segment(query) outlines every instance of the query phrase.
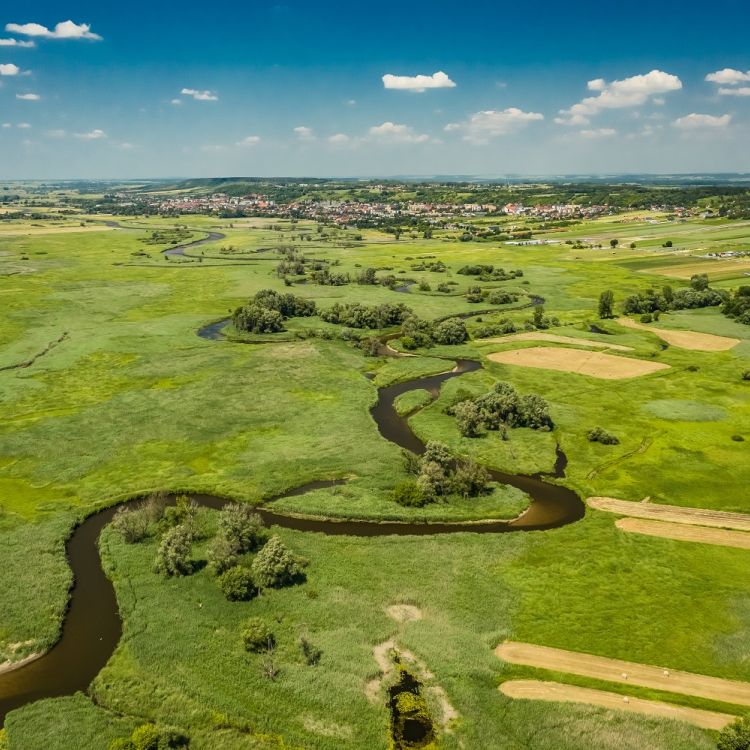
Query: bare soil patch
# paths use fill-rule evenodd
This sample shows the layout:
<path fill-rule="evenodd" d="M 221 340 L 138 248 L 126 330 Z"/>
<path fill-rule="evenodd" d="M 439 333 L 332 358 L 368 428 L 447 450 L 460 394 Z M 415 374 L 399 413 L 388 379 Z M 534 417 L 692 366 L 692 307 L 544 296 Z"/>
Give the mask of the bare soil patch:
<path fill-rule="evenodd" d="M 616 521 L 616 526 L 624 531 L 676 540 L 732 547 L 750 550 L 750 533 L 741 531 L 702 527 L 654 520 L 649 520 L 634 518 L 623 518 Z"/>
<path fill-rule="evenodd" d="M 660 667 L 531 644 L 515 642 L 507 642 L 499 645 L 495 650 L 496 656 L 507 662 L 583 676 L 621 684 L 629 684 L 750 707 L 750 683 L 730 680 Z"/>
<path fill-rule="evenodd" d="M 617 322 L 623 327 L 648 331 L 654 334 L 669 344 L 676 347 L 690 350 L 714 352 L 719 351 L 726 351 L 741 343 L 739 339 L 691 331 L 682 331 L 657 328 L 640 323 L 630 318 L 622 317 Z"/>
<path fill-rule="evenodd" d="M 586 502 L 591 508 L 630 517 L 665 521 L 680 524 L 695 525 L 750 532 L 750 514 L 658 504 L 644 501 L 638 502 L 622 500 L 614 498 L 597 496 L 587 498 Z"/>
<path fill-rule="evenodd" d="M 568 344 L 596 348 L 607 349 L 619 351 L 633 351 L 632 347 L 622 345 L 612 344 L 596 340 L 570 337 L 538 331 L 532 331 L 530 332 L 523 332 L 501 337 L 490 338 L 485 340 L 488 343 L 503 343 L 515 341 L 523 341 L 534 340 Z"/>
<path fill-rule="evenodd" d="M 421 620 L 423 616 L 422 612 L 417 606 L 406 604 L 393 604 L 386 607 L 386 612 L 391 618 L 400 623 L 403 623 L 411 621 Z"/>
<path fill-rule="evenodd" d="M 532 347 L 493 353 L 488 355 L 489 360 L 503 364 L 515 365 L 580 374 L 601 379 L 612 380 L 623 379 L 642 376 L 670 368 L 666 364 L 603 353 L 556 347 Z"/>
<path fill-rule="evenodd" d="M 665 718 L 686 722 L 702 728 L 718 731 L 738 717 L 733 715 L 675 705 L 656 701 L 641 699 L 610 692 L 546 681 L 528 680 L 513 680 L 502 683 L 498 688 L 504 695 L 516 699 L 568 702 L 598 706 L 604 708 Z"/>

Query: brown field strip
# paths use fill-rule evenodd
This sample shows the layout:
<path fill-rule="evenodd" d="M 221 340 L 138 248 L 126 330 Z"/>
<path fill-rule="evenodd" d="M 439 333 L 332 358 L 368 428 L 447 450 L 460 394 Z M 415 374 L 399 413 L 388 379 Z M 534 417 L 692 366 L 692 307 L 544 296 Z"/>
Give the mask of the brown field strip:
<path fill-rule="evenodd" d="M 504 343 L 516 341 L 544 341 L 556 343 L 561 343 L 596 348 L 608 349 L 620 351 L 633 351 L 632 347 L 588 339 L 571 337 L 536 331 L 532 331 L 513 334 L 501 337 L 497 337 L 481 340 L 482 342 L 491 343 Z"/>
<path fill-rule="evenodd" d="M 668 369 L 668 365 L 656 362 L 611 355 L 605 353 L 555 347 L 531 347 L 493 353 L 488 355 L 488 359 L 498 363 L 574 373 L 609 380 L 637 377 Z"/>
<path fill-rule="evenodd" d="M 622 500 L 614 498 L 596 496 L 587 498 L 586 502 L 588 506 L 598 510 L 609 512 L 624 516 L 672 522 L 678 524 L 686 524 L 750 532 L 750 514 L 705 509 L 666 505 L 647 502 L 638 502 Z"/>
<path fill-rule="evenodd" d="M 700 543 L 732 547 L 750 550 L 750 533 L 741 531 L 702 527 L 661 521 L 632 518 L 624 518 L 618 520 L 615 525 L 623 531 L 666 538 L 674 540 Z"/>
<path fill-rule="evenodd" d="M 669 330 L 642 324 L 630 318 L 622 317 L 616 321 L 622 326 L 628 328 L 649 331 L 671 345 L 680 348 L 699 351 L 726 351 L 741 343 L 739 339 L 691 331 Z"/>
<path fill-rule="evenodd" d="M 750 683 L 730 680 L 604 657 L 531 644 L 515 642 L 505 642 L 496 647 L 495 654 L 503 661 L 622 684 L 650 688 L 743 706 L 750 706 Z"/>
<path fill-rule="evenodd" d="M 750 259 L 733 259 L 715 260 L 705 259 L 690 263 L 645 269 L 641 272 L 680 279 L 690 279 L 693 275 L 702 273 L 722 275 L 734 273 L 741 275 L 750 271 Z"/>
<path fill-rule="evenodd" d="M 506 696 L 516 699 L 537 700 L 583 704 L 686 722 L 702 728 L 719 731 L 738 717 L 733 715 L 626 696 L 606 691 L 569 685 L 548 681 L 526 680 L 511 680 L 501 684 L 498 689 Z"/>

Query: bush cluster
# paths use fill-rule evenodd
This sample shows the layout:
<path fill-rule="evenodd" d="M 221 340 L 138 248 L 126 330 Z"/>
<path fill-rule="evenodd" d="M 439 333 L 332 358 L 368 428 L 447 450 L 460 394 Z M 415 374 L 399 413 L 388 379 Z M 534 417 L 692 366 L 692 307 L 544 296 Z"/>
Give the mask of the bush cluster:
<path fill-rule="evenodd" d="M 145 723 L 135 728 L 130 736 L 125 738 L 116 738 L 109 743 L 108 750 L 175 750 L 189 747 L 189 738 L 179 731 L 168 727 L 160 727 L 152 723 Z"/>
<path fill-rule="evenodd" d="M 283 320 L 293 317 L 308 317 L 316 314 L 316 306 L 314 301 L 305 299 L 291 294 L 282 294 L 270 289 L 258 291 L 246 305 L 237 308 L 233 314 L 232 321 L 237 330 L 256 334 L 263 333 L 275 333 L 283 330 Z"/>
<path fill-rule="evenodd" d="M 746 325 L 750 325 L 750 286 L 740 286 L 737 290 L 730 295 L 725 301 L 722 310 L 723 314 L 734 319 L 738 322 Z"/>
<path fill-rule="evenodd" d="M 523 276 L 523 271 L 519 269 L 506 271 L 504 268 L 497 268 L 490 264 L 477 264 L 473 265 L 465 265 L 458 269 L 457 273 L 459 274 L 479 277 L 481 281 L 502 281 L 515 279 Z"/>
<path fill-rule="evenodd" d="M 394 304 L 387 303 L 374 306 L 369 306 L 356 303 L 343 304 L 335 303 L 332 307 L 320 313 L 320 317 L 328 323 L 341 324 L 354 328 L 380 329 L 399 324 L 412 312 L 404 303 Z"/>
<path fill-rule="evenodd" d="M 468 338 L 468 333 L 464 321 L 459 318 L 451 318 L 435 323 L 421 319 L 417 316 L 412 314 L 403 321 L 402 330 L 402 345 L 409 350 L 424 347 L 430 347 L 435 344 L 454 345 L 464 343 Z"/>
<path fill-rule="evenodd" d="M 626 298 L 623 305 L 623 312 L 629 315 L 652 314 L 656 312 L 665 312 L 670 310 L 693 309 L 720 305 L 727 302 L 728 297 L 727 292 L 710 289 L 707 274 L 699 274 L 691 276 L 690 287 L 674 291 L 670 285 L 664 286 L 660 293 L 650 288 L 644 292 L 632 295 Z"/>
<path fill-rule="evenodd" d="M 606 445 L 615 445 L 620 443 L 619 438 L 600 427 L 596 427 L 588 431 L 587 437 L 590 442 L 597 442 Z"/>

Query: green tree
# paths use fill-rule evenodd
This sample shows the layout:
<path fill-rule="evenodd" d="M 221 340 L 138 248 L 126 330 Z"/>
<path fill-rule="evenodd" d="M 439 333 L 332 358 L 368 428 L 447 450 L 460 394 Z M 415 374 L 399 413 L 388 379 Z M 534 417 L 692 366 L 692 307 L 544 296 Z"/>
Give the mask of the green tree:
<path fill-rule="evenodd" d="M 619 244 L 619 240 L 617 239 L 611 239 L 610 242 L 610 246 L 612 249 L 616 248 Z"/>
<path fill-rule="evenodd" d="M 738 719 L 723 729 L 719 737 L 717 745 L 718 750 L 750 750 L 750 718 L 744 717 Z"/>
<path fill-rule="evenodd" d="M 614 293 L 610 290 L 605 290 L 599 295 L 598 310 L 599 318 L 602 319 L 613 318 Z"/>
<path fill-rule="evenodd" d="M 278 536 L 272 536 L 256 556 L 252 563 L 253 578 L 260 589 L 280 587 L 292 583 L 301 573 L 300 565 L 295 557 Z"/>
<path fill-rule="evenodd" d="M 263 525 L 260 517 L 249 505 L 242 503 L 229 503 L 220 511 L 218 525 L 220 530 L 229 543 L 234 545 L 240 554 L 251 550 L 257 546 L 262 534 Z"/>
<path fill-rule="evenodd" d="M 236 543 L 230 541 L 223 533 L 219 533 L 214 537 L 209 546 L 207 552 L 207 559 L 209 568 L 214 575 L 220 575 L 228 570 L 238 564 L 238 560 L 239 550 Z"/>
<path fill-rule="evenodd" d="M 472 401 L 465 401 L 456 405 L 453 410 L 459 432 L 465 437 L 476 437 L 480 434 L 483 423 L 482 412 L 476 403 Z"/>
<path fill-rule="evenodd" d="M 251 652 L 257 652 L 266 651 L 274 648 L 275 644 L 275 639 L 273 633 L 265 622 L 260 617 L 251 617 L 242 625 L 241 636 L 245 650 Z"/>
<path fill-rule="evenodd" d="M 188 526 L 181 524 L 168 529 L 164 534 L 158 548 L 154 568 L 156 572 L 168 577 L 188 575 L 192 572 L 192 566 L 190 558 L 192 539 L 192 531 Z"/>
<path fill-rule="evenodd" d="M 218 580 L 220 589 L 228 601 L 245 601 L 251 598 L 258 592 L 251 571 L 236 564 L 220 575 Z"/>

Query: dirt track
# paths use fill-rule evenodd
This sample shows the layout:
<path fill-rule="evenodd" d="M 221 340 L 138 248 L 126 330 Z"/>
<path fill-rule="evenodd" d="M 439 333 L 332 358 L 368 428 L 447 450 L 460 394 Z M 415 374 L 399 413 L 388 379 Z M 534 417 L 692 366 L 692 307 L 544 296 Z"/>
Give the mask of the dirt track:
<path fill-rule="evenodd" d="M 719 730 L 736 719 L 733 715 L 697 709 L 621 695 L 616 693 L 546 681 L 528 680 L 512 680 L 501 684 L 498 689 L 505 695 L 512 698 L 588 704 L 616 710 L 648 715 L 683 721 L 706 729 Z"/>
<path fill-rule="evenodd" d="M 587 498 L 586 502 L 588 506 L 596 509 L 624 516 L 693 525 L 750 532 L 750 514 L 705 509 L 666 505 L 647 502 L 636 502 L 607 497 L 596 496 Z"/>
<path fill-rule="evenodd" d="M 616 526 L 624 531 L 676 540 L 732 547 L 750 550 L 750 533 L 741 531 L 712 528 L 660 521 L 634 518 L 623 518 L 616 521 Z"/>
<path fill-rule="evenodd" d="M 549 346 L 551 347 L 534 347 L 497 352 L 488 355 L 489 360 L 503 364 L 516 365 L 581 374 L 601 379 L 614 380 L 641 376 L 669 368 L 666 364 L 626 357 L 610 355 L 605 353 Z"/>
<path fill-rule="evenodd" d="M 587 347 L 606 349 L 621 351 L 633 351 L 632 347 L 609 343 L 597 340 L 571 337 L 536 331 L 513 334 L 502 337 L 495 337 L 482 340 L 487 343 L 504 343 L 516 341 L 525 341 L 529 340 L 536 341 L 546 341 L 556 343 L 562 343 Z"/>
<path fill-rule="evenodd" d="M 649 331 L 669 344 L 679 348 L 692 350 L 712 352 L 729 350 L 740 343 L 739 339 L 691 331 L 669 330 L 642 324 L 630 318 L 623 317 L 616 320 L 620 325 L 627 328 Z"/>
<path fill-rule="evenodd" d="M 571 651 L 517 642 L 507 642 L 499 645 L 495 650 L 496 656 L 507 662 L 603 680 L 620 684 L 630 684 L 744 706 L 750 706 L 750 683 L 685 672 Z"/>

